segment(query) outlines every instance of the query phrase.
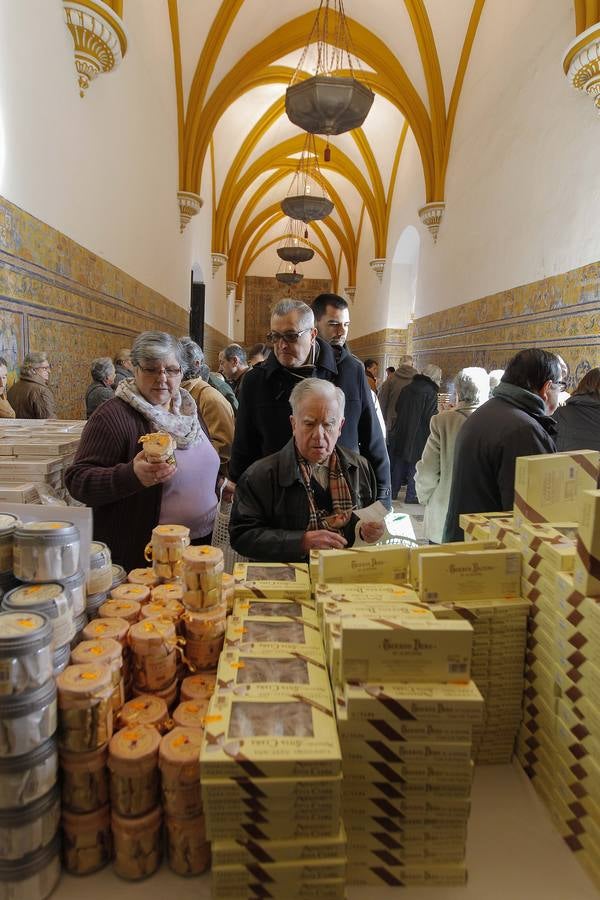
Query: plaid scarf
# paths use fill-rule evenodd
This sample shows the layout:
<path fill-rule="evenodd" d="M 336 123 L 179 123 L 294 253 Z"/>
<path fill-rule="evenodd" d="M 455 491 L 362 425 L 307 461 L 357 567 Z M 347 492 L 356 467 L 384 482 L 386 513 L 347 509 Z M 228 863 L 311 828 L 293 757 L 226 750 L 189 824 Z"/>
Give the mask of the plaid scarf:
<path fill-rule="evenodd" d="M 300 455 L 296 446 L 294 444 L 302 482 L 307 492 L 309 507 L 309 516 L 308 531 L 320 530 L 341 531 L 350 521 L 353 505 L 349 487 L 341 467 L 339 459 L 335 449 L 331 454 L 328 465 L 329 477 L 329 491 L 332 501 L 333 513 L 331 514 L 317 508 L 314 492 L 311 484 L 312 470 L 311 464 Z"/>

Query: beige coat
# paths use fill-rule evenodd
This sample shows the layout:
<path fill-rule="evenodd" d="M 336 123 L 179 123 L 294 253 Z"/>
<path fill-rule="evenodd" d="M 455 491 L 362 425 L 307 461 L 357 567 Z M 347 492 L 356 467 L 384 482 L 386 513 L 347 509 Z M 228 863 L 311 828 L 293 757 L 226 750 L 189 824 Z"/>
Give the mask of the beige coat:
<path fill-rule="evenodd" d="M 442 543 L 443 534 L 450 494 L 455 447 L 457 436 L 465 421 L 478 406 L 469 404 L 459 404 L 456 408 L 439 413 L 431 418 L 430 427 L 430 435 L 425 446 L 421 460 L 416 465 L 415 487 L 419 501 L 425 505 L 424 520 L 424 536 L 434 543 Z"/>
<path fill-rule="evenodd" d="M 234 415 L 231 405 L 221 393 L 206 382 L 201 377 L 183 381 L 181 386 L 191 394 L 197 404 L 199 415 L 206 425 L 212 445 L 217 452 L 221 461 L 220 474 L 225 475 L 230 457 L 234 431 Z"/>
<path fill-rule="evenodd" d="M 15 412 L 8 401 L 5 396 L 0 395 L 0 418 L 15 418 Z"/>

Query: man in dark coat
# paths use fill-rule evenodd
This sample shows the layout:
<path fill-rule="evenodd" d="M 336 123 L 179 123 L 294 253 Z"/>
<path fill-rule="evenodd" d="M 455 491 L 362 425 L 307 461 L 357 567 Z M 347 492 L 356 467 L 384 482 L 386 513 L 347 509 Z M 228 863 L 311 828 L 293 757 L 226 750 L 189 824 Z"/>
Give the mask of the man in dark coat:
<path fill-rule="evenodd" d="M 516 457 L 556 452 L 553 436 L 556 432 L 556 422 L 550 417 L 557 407 L 559 394 L 562 388 L 560 361 L 555 355 L 541 349 L 535 348 L 521 351 L 511 359 L 498 386 L 494 389 L 493 397 L 472 413 L 459 432 L 455 450 L 451 491 L 443 538 L 444 541 L 463 541 L 463 532 L 459 525 L 459 514 L 466 513 L 513 510 Z"/>
<path fill-rule="evenodd" d="M 388 435 L 390 434 L 395 423 L 396 413 L 396 404 L 401 390 L 409 384 L 418 371 L 413 367 L 413 360 L 412 356 L 406 355 L 401 358 L 399 366 L 390 377 L 388 377 L 381 387 L 378 395 L 381 408 L 384 417 Z"/>
<path fill-rule="evenodd" d="M 430 420 L 438 411 L 438 393 L 441 380 L 441 369 L 433 365 L 427 365 L 421 374 L 415 375 L 410 383 L 400 391 L 396 405 L 396 414 L 394 426 L 388 440 L 392 464 L 392 496 L 396 497 L 402 484 L 407 483 L 405 503 L 418 504 L 414 480 L 416 463 L 420 460 L 430 432 Z"/>
<path fill-rule="evenodd" d="M 368 462 L 357 454 L 336 444 L 343 424 L 344 396 L 342 391 L 326 380 L 310 378 L 297 383 L 290 396 L 292 437 L 280 451 L 256 462 L 246 470 L 237 484 L 230 523 L 231 546 L 237 551 L 253 560 L 292 562 L 306 560 L 311 549 L 338 549 L 353 545 L 356 540 L 370 543 L 379 539 L 384 531 L 382 523 L 361 522 L 353 511 L 374 503 L 377 487 L 374 474 Z"/>
<path fill-rule="evenodd" d="M 350 359 L 347 366 L 338 366 L 331 345 L 318 337 L 311 309 L 301 301 L 290 299 L 279 302 L 272 312 L 270 341 L 275 349 L 260 366 L 252 369 L 244 376 L 239 397 L 239 405 L 229 470 L 230 481 L 236 484 L 244 471 L 254 462 L 281 449 L 291 436 L 289 397 L 294 386 L 304 378 L 315 377 L 330 381 L 340 387 L 345 395 L 346 415 L 339 442 L 343 446 L 365 456 L 373 467 L 377 482 L 377 498 L 390 505 L 389 464 L 383 438 L 370 397 L 362 363 L 345 350 L 344 357 Z"/>
<path fill-rule="evenodd" d="M 333 379 L 334 383 L 344 391 L 346 402 L 345 422 L 340 439 L 342 445 L 358 452 L 368 460 L 374 470 L 378 484 L 378 497 L 389 508 L 391 499 L 389 461 L 384 436 L 377 414 L 363 363 L 353 355 L 346 343 L 350 324 L 348 302 L 337 294 L 325 293 L 316 297 L 311 306 L 320 341 L 328 343 L 333 351 L 337 372 Z"/>

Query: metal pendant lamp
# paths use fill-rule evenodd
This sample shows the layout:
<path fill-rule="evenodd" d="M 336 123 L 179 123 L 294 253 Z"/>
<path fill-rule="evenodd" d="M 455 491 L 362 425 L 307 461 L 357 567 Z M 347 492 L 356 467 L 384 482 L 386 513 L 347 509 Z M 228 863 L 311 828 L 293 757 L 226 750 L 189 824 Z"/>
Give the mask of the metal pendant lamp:
<path fill-rule="evenodd" d="M 318 11 L 310 34 L 299 63 L 286 93 L 286 112 L 291 122 L 306 131 L 315 134 L 334 135 L 344 133 L 362 125 L 373 103 L 374 93 L 364 81 L 355 77 L 355 68 L 360 66 L 358 58 L 352 51 L 351 39 L 345 14 L 343 0 L 320 0 Z M 316 72 L 313 76 L 303 80 L 301 74 L 311 44 L 316 44 L 317 55 Z M 351 76 L 335 75 L 346 68 L 350 70 Z M 329 159 L 327 148 L 325 158 Z"/>
<path fill-rule="evenodd" d="M 303 239 L 301 235 L 301 229 L 299 220 L 289 218 L 282 240 L 282 245 L 277 248 L 277 253 L 280 259 L 291 263 L 297 265 L 302 262 L 306 262 L 313 258 L 315 252 L 312 248 L 303 245 Z"/>
<path fill-rule="evenodd" d="M 277 272 L 275 277 L 280 283 L 285 284 L 291 286 L 298 284 L 304 277 L 302 273 L 298 273 L 295 269 L 291 272 L 285 271 Z"/>
<path fill-rule="evenodd" d="M 326 195 L 322 186 L 323 180 L 320 170 L 316 150 L 314 135 L 308 133 L 306 139 L 297 170 L 292 181 L 288 194 L 285 199 L 281 201 L 281 207 L 284 213 L 291 218 L 306 223 L 326 218 L 333 210 L 334 204 Z"/>

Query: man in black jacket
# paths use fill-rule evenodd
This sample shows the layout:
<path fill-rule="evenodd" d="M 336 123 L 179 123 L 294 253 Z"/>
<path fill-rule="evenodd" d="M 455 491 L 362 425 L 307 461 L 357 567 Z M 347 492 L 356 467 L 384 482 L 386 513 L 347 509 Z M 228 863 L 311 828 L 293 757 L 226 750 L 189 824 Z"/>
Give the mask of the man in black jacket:
<path fill-rule="evenodd" d="M 365 457 L 371 464 L 378 482 L 378 498 L 390 508 L 391 494 L 389 461 L 384 436 L 377 415 L 363 363 L 351 353 L 346 344 L 350 322 L 348 302 L 337 294 L 325 293 L 316 297 L 311 306 L 320 340 L 328 343 L 333 351 L 337 370 L 334 382 L 344 393 L 346 400 L 346 421 L 339 442 Z"/>
<path fill-rule="evenodd" d="M 541 349 L 534 348 L 521 351 L 510 360 L 500 382 L 493 392 L 493 397 L 478 408 L 465 422 L 458 435 L 455 450 L 451 491 L 443 538 L 444 542 L 463 540 L 463 532 L 459 525 L 459 514 L 466 513 L 513 510 L 516 457 L 556 452 L 553 436 L 556 432 L 556 421 L 550 417 L 557 407 L 559 394 L 564 388 L 559 360 L 555 355 Z"/>
<path fill-rule="evenodd" d="M 410 504 L 418 504 L 414 478 L 417 463 L 421 458 L 430 433 L 430 420 L 438 411 L 438 393 L 442 375 L 441 368 L 432 364 L 427 364 L 421 374 L 416 374 L 410 382 L 400 391 L 396 404 L 394 427 L 388 437 L 392 469 L 392 497 L 396 497 L 401 486 L 406 482 L 407 488 L 404 502 Z"/>
<path fill-rule="evenodd" d="M 344 422 L 344 396 L 342 391 L 326 380 L 310 378 L 297 383 L 290 396 L 293 437 L 280 451 L 254 463 L 244 473 L 237 484 L 230 523 L 231 546 L 237 551 L 254 560 L 295 562 L 306 559 L 311 549 L 338 549 L 353 545 L 356 540 L 372 543 L 380 538 L 384 529 L 382 523 L 361 522 L 353 511 L 372 504 L 376 493 L 375 476 L 368 462 L 357 454 L 336 444 Z"/>
<path fill-rule="evenodd" d="M 315 377 L 331 381 L 342 389 L 346 402 L 346 416 L 339 443 L 355 452 L 360 452 L 371 462 L 377 482 L 377 499 L 390 506 L 389 463 L 381 429 L 377 421 L 362 364 L 344 349 L 344 355 L 352 361 L 346 366 L 338 366 L 331 344 L 317 336 L 312 309 L 299 300 L 287 299 L 277 304 L 271 315 L 271 331 L 268 338 L 274 349 L 264 363 L 248 372 L 242 381 L 229 473 L 230 482 L 236 483 L 244 471 L 254 462 L 281 449 L 291 436 L 289 397 L 294 386 L 304 378 Z"/>

